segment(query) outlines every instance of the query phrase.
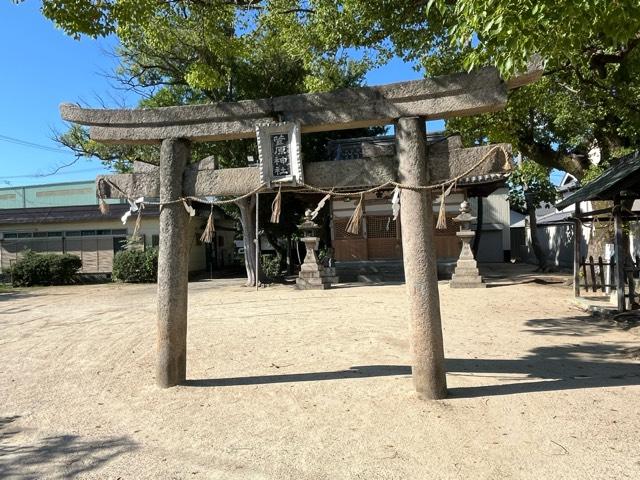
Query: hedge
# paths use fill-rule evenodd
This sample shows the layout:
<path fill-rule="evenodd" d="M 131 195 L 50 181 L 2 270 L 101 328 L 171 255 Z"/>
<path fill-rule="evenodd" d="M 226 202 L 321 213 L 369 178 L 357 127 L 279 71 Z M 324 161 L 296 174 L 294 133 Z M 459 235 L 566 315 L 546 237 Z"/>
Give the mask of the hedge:
<path fill-rule="evenodd" d="M 113 263 L 112 276 L 112 280 L 130 283 L 153 283 L 157 281 L 158 261 L 158 248 L 150 248 L 143 251 L 138 249 L 123 250 L 115 254 Z"/>
<path fill-rule="evenodd" d="M 79 270 L 82 266 L 82 261 L 78 256 L 67 254 L 42 254 L 31 251 L 27 251 L 24 255 L 20 257 L 10 270 L 13 286 L 52 285 L 56 285 L 72 283 L 76 278 Z"/>

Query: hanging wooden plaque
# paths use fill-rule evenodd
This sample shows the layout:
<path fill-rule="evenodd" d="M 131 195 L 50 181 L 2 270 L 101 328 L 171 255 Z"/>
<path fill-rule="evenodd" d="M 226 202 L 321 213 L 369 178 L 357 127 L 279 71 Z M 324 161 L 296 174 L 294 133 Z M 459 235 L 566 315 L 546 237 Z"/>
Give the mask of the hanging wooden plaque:
<path fill-rule="evenodd" d="M 256 129 L 260 162 L 261 181 L 268 186 L 274 183 L 293 185 L 298 185 L 303 182 L 303 171 L 300 150 L 300 125 L 293 122 L 283 122 L 258 125 Z"/>

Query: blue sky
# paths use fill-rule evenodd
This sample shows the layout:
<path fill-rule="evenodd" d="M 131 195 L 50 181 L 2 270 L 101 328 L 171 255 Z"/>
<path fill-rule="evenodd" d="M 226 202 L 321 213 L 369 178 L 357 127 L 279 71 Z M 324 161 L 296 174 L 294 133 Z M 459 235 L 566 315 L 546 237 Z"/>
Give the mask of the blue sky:
<path fill-rule="evenodd" d="M 112 53 L 117 43 L 116 38 L 98 39 L 83 38 L 78 41 L 67 36 L 40 14 L 40 2 L 31 0 L 18 5 L 0 0 L 0 64 L 2 68 L 0 78 L 0 187 L 93 179 L 97 174 L 107 171 L 100 161 L 82 158 L 72 166 L 64 168 L 54 175 L 49 175 L 62 166 L 73 161 L 75 157 L 52 140 L 53 131 L 66 131 L 66 124 L 60 119 L 58 107 L 61 102 L 80 102 L 95 106 L 103 104 L 110 106 L 135 106 L 138 100 L 135 95 L 118 89 L 105 75 L 113 72 L 117 62 Z M 385 66 L 368 74 L 366 83 L 373 85 L 421 78 L 421 74 L 413 70 L 412 66 L 396 59 Z M 443 122 L 429 122 L 428 129 L 434 131 L 443 128 Z"/>
<path fill-rule="evenodd" d="M 101 72 L 112 71 L 116 61 L 104 52 L 113 50 L 115 43 L 113 39 L 93 40 L 88 39 L 74 40 L 58 30 L 39 13 L 40 2 L 28 1 L 18 5 L 5 1 L 0 1 L 0 64 L 2 68 L 0 79 L 0 186 L 80 180 L 92 178 L 103 169 L 99 161 L 81 159 L 72 167 L 63 169 L 59 175 L 40 177 L 73 160 L 74 156 L 66 152 L 52 140 L 53 130 L 64 131 L 66 127 L 59 117 L 58 106 L 61 102 L 85 101 L 97 106 L 99 97 L 111 105 L 126 100 L 135 105 L 135 100 L 112 88 Z M 46 149 L 32 148 L 7 141 L 6 136 L 46 147 Z"/>

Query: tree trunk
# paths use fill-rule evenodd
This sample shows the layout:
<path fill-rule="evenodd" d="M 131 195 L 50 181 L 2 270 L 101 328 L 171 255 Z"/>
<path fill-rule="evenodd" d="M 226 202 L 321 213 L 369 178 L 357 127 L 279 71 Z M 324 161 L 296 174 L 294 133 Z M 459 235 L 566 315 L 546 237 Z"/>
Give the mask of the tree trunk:
<path fill-rule="evenodd" d="M 255 197 L 240 199 L 236 203 L 240 209 L 244 248 L 245 252 L 244 256 L 247 275 L 246 286 L 256 286 L 257 277 L 256 272 L 256 267 L 255 256 L 256 252 L 255 237 Z"/>
<path fill-rule="evenodd" d="M 483 217 L 483 197 L 479 196 L 477 198 L 477 215 L 476 224 L 477 224 L 475 236 L 474 237 L 472 246 L 471 246 L 474 258 L 477 260 L 478 250 L 481 237 L 482 233 Z"/>
<path fill-rule="evenodd" d="M 539 271 L 547 271 L 547 266 L 546 257 L 540 245 L 539 240 L 537 234 L 537 220 L 535 211 L 536 211 L 535 205 L 530 202 L 526 202 L 527 212 L 529 217 L 529 221 L 531 240 L 532 247 L 533 251 L 538 263 Z"/>

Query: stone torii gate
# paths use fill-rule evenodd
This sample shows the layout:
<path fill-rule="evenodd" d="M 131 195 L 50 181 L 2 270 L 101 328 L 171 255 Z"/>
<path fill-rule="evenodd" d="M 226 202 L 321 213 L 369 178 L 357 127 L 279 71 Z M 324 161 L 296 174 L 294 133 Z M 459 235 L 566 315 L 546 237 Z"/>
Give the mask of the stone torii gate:
<path fill-rule="evenodd" d="M 427 152 L 425 121 L 496 111 L 505 107 L 508 90 L 533 82 L 542 74 L 542 68 L 537 66 L 505 83 L 493 67 L 467 73 L 373 87 L 346 89 L 327 93 L 294 95 L 268 99 L 202 105 L 126 110 L 84 109 L 67 103 L 60 106 L 63 119 L 90 127 L 90 136 L 95 141 L 114 144 L 161 144 L 159 166 L 127 175 L 113 175 L 102 185 L 117 185 L 119 191 L 101 192 L 107 196 L 159 196 L 161 201 L 159 253 L 156 381 L 162 389 L 177 385 L 186 380 L 186 355 L 188 267 L 187 212 L 179 200 L 186 196 L 243 195 L 260 187 L 260 176 L 257 168 L 215 169 L 212 160 L 190 165 L 190 142 L 216 141 L 256 137 L 256 124 L 278 121 L 294 121 L 300 124 L 303 133 L 395 124 L 397 158 L 363 159 L 349 161 L 308 163 L 304 167 L 305 183 L 320 187 L 354 187 L 379 184 L 394 180 L 406 185 L 425 185 L 458 176 L 482 156 L 490 153 L 487 147 L 439 151 L 429 156 Z M 433 232 L 433 211 L 430 191 L 404 189 L 401 201 L 402 242 L 410 321 L 413 382 L 420 398 L 438 399 L 446 396 L 444 357 Z M 502 171 L 505 158 L 496 151 L 472 174 L 481 175 Z"/>

